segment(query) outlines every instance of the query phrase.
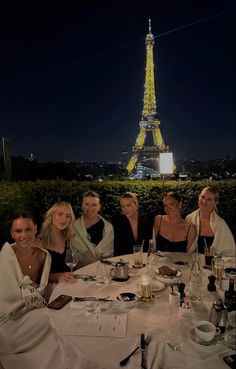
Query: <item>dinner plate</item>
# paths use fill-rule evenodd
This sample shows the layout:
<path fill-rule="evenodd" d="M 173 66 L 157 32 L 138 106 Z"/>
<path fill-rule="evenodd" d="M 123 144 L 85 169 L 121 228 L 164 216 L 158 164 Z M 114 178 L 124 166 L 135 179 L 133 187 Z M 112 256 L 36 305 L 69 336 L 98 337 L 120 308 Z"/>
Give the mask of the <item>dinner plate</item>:
<path fill-rule="evenodd" d="M 159 267 L 158 269 L 157 267 L 156 272 L 157 277 L 159 280 L 160 281 L 166 285 L 168 285 L 177 284 L 177 283 L 179 280 L 182 274 L 183 273 L 179 270 L 177 270 L 177 275 L 175 276 L 171 276 L 163 275 L 159 273 Z"/>

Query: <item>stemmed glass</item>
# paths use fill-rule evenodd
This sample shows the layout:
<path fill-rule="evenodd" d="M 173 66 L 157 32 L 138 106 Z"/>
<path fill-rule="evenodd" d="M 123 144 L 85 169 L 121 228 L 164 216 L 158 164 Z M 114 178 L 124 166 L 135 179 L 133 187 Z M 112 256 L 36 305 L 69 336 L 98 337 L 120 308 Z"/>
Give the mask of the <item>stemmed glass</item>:
<path fill-rule="evenodd" d="M 73 273 L 73 268 L 76 266 L 77 262 L 78 262 L 76 253 L 69 247 L 68 246 L 66 253 L 65 262 L 67 266 L 71 269 L 71 273 Z"/>

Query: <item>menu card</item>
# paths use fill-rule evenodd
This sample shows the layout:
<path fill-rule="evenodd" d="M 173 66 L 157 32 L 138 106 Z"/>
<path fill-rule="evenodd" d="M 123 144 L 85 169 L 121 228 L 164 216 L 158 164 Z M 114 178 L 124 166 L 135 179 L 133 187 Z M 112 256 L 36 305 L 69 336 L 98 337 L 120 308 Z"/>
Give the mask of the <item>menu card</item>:
<path fill-rule="evenodd" d="M 118 337 L 122 338 L 126 336 L 127 320 L 127 314 L 104 314 L 96 313 L 89 316 L 81 315 L 72 320 L 66 319 L 62 328 L 62 333 L 65 335 L 91 336 L 112 337 Z"/>

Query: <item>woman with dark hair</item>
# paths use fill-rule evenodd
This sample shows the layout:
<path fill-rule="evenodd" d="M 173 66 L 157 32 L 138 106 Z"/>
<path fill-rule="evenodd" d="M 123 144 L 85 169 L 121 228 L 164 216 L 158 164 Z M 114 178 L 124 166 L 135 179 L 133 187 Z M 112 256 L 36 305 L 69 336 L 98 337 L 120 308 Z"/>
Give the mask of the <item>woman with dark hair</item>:
<path fill-rule="evenodd" d="M 78 266 L 81 267 L 100 259 L 103 257 L 109 257 L 113 256 L 114 250 L 114 233 L 112 224 L 103 218 L 99 213 L 101 209 L 100 195 L 93 191 L 89 191 L 83 195 L 82 204 L 82 208 L 83 214 L 76 220 L 75 224 L 77 235 L 72 240 L 72 245 L 78 256 Z"/>
<path fill-rule="evenodd" d="M 229 256 L 235 257 L 236 250 L 235 246 L 235 242 L 232 234 L 228 226 L 224 220 L 219 216 L 217 210 L 217 206 L 219 202 L 219 193 L 215 188 L 211 187 L 204 187 L 199 196 L 198 203 L 198 209 L 188 215 L 186 219 L 196 225 L 197 231 L 197 237 L 196 244 L 198 248 L 198 253 L 204 253 L 205 245 L 212 246 L 216 255 Z"/>
<path fill-rule="evenodd" d="M 62 369 L 78 369 L 78 360 L 80 369 L 97 368 L 97 363 L 93 363 L 80 351 L 74 346 L 70 344 L 69 340 L 62 336 L 48 313 L 47 309 L 41 309 L 44 305 L 45 301 L 41 295 L 44 291 L 47 285 L 50 268 L 51 257 L 45 248 L 41 248 L 35 244 L 35 236 L 37 231 L 37 227 L 31 214 L 24 212 L 18 214 L 12 219 L 11 228 L 11 235 L 15 242 L 13 244 L 5 243 L 0 253 L 0 368 L 8 369 L 15 368 L 23 369 L 53 368 Z"/>
<path fill-rule="evenodd" d="M 6 297 L 12 295 L 16 289 L 20 298 L 27 300 L 30 304 L 32 295 L 31 292 L 34 292 L 34 296 L 40 300 L 40 295 L 44 293 L 47 286 L 51 262 L 51 258 L 48 252 L 44 248 L 37 245 L 36 240 L 37 226 L 32 215 L 28 212 L 22 212 L 15 215 L 12 219 L 10 231 L 11 231 L 11 235 L 15 242 L 13 244 L 5 243 L 1 251 L 2 272 L 3 274 L 3 268 L 9 276 L 7 284 L 1 287 L 6 291 L 1 293 Z"/>
<path fill-rule="evenodd" d="M 135 193 L 127 192 L 122 194 L 120 198 L 120 207 L 122 213 L 113 218 L 114 236 L 114 255 L 121 255 L 133 253 L 133 245 L 138 244 L 143 245 L 144 251 L 148 251 L 148 243 L 152 236 L 152 224 L 148 220 L 141 216 L 138 210 L 139 206 L 137 197 Z"/>
<path fill-rule="evenodd" d="M 181 213 L 182 201 L 181 197 L 178 193 L 174 192 L 170 192 L 164 197 L 163 202 L 164 210 L 166 214 L 164 215 L 157 215 L 154 220 L 154 230 L 156 239 L 157 249 L 161 251 L 183 252 L 190 251 L 193 243 L 196 237 L 196 227 L 192 224 L 186 220 L 181 217 Z"/>

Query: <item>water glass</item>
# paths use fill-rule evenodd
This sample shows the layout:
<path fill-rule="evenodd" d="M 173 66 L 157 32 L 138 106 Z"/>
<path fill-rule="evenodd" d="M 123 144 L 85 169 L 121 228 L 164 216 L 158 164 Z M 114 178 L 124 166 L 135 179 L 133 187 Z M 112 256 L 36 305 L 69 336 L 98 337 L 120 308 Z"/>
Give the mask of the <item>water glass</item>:
<path fill-rule="evenodd" d="M 109 266 L 99 261 L 98 260 L 96 275 L 96 279 L 98 284 L 102 284 L 107 283 L 111 280 L 110 275 L 110 270 Z"/>
<path fill-rule="evenodd" d="M 166 342 L 171 349 L 175 351 L 176 351 L 182 348 L 183 344 L 183 337 L 182 326 L 180 320 L 177 318 L 171 318 L 169 321 L 168 329 L 167 334 L 167 338 Z"/>
<path fill-rule="evenodd" d="M 224 270 L 224 263 L 223 259 L 219 256 L 217 256 L 212 259 L 212 271 L 218 281 L 219 280 L 221 279 L 221 276 Z"/>
<path fill-rule="evenodd" d="M 87 312 L 92 313 L 96 312 L 98 305 L 98 300 L 87 300 L 89 301 L 85 301 L 85 305 Z"/>
<path fill-rule="evenodd" d="M 143 246 L 141 245 L 134 245 L 133 247 L 134 263 L 134 267 L 138 268 L 142 268 L 143 266 Z"/>
<path fill-rule="evenodd" d="M 180 293 L 176 291 L 174 291 L 169 293 L 169 311 L 172 316 L 178 317 L 180 305 Z"/>

